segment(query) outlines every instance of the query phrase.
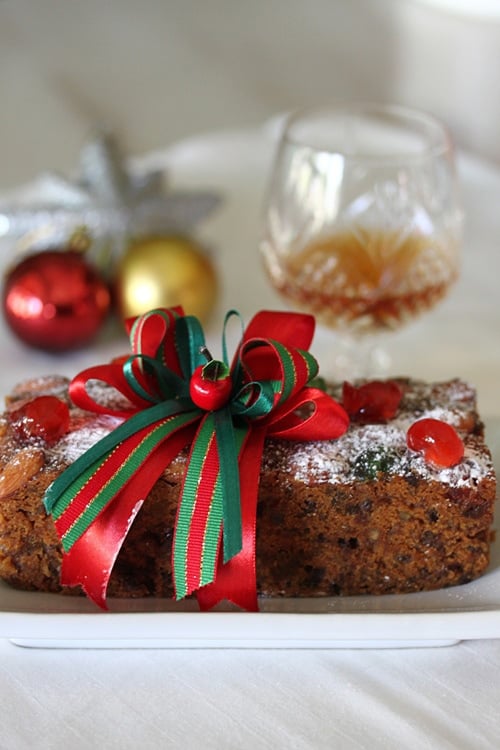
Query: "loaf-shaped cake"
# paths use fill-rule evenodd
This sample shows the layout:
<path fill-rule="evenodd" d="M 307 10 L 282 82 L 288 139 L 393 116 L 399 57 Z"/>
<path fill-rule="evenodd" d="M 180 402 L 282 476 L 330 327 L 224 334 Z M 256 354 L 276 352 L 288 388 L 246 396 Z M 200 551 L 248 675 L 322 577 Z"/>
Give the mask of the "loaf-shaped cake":
<path fill-rule="evenodd" d="M 256 535 L 256 569 L 259 597 L 304 597 L 413 592 L 464 584 L 483 574 L 488 565 L 496 487 L 494 471 L 477 410 L 474 388 L 457 379 L 437 384 L 399 378 L 401 400 L 393 417 L 371 422 L 369 409 L 353 415 L 346 433 L 336 440 L 292 442 L 275 439 L 266 440 L 260 475 Z M 116 417 L 92 414 L 74 406 L 68 396 L 68 381 L 61 377 L 46 377 L 19 384 L 7 398 L 7 408 L 0 420 L 0 577 L 17 588 L 60 592 L 61 545 L 52 518 L 44 508 L 43 497 L 48 485 L 85 451 L 117 426 Z M 122 597 L 173 596 L 171 569 L 172 537 L 186 455 L 184 450 L 165 470 L 144 503 L 124 543 L 110 579 L 108 595 Z M 427 418 L 452 426 L 463 444 L 463 455 L 450 467 L 437 466 L 424 450 L 409 447 L 408 436 L 411 426 Z M 69 405 L 69 420 L 58 437 L 58 402 Z M 331 386 L 330 390 L 341 404 L 347 391 Z M 50 396 L 50 408 L 44 416 L 42 396 Z"/>

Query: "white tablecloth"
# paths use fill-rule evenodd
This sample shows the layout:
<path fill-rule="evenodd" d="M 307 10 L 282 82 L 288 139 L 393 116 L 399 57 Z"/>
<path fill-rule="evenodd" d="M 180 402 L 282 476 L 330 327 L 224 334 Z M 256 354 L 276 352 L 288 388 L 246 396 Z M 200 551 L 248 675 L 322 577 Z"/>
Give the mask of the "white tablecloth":
<path fill-rule="evenodd" d="M 156 145 L 162 150 L 135 161 L 138 169 L 163 163 L 177 185 L 217 187 L 225 195 L 222 209 L 200 228 L 201 237 L 212 247 L 223 277 L 224 290 L 210 335 L 217 339 L 222 310 L 235 304 L 247 316 L 260 307 L 279 304 L 261 274 L 256 255 L 260 201 L 271 149 L 269 136 L 258 130 L 218 132 L 163 149 L 164 144 L 209 128 L 264 121 L 271 113 L 333 95 L 402 95 L 409 104 L 428 103 L 453 116 L 455 128 L 477 152 L 495 148 L 497 122 L 482 115 L 495 88 L 488 88 L 480 107 L 476 106 L 485 79 L 478 64 L 481 45 L 460 46 L 468 55 L 444 54 L 434 76 L 422 82 L 416 49 L 436 61 L 435 43 L 418 46 L 422 39 L 477 39 L 478 23 L 431 15 L 410 1 L 407 17 L 393 1 L 394 15 L 383 17 L 388 42 L 384 42 L 366 2 L 338 3 L 330 16 L 329 3 L 287 3 L 286 15 L 258 2 L 261 22 L 252 27 L 253 7 L 216 1 L 211 4 L 146 2 L 140 15 L 130 2 L 63 4 L 45 0 L 31 3 L 3 2 L 1 10 L 3 120 L 0 126 L 4 187 L 12 187 L 48 165 L 68 171 L 95 115 L 101 115 L 126 134 L 136 155 Z M 383 748 L 495 750 L 500 746 L 499 678 L 500 634 L 498 639 L 465 641 L 451 647 L 410 649 L 256 650 L 27 649 L 0 640 L 0 748 L 116 748 L 319 749 Z M 467 217 L 463 275 L 453 294 L 435 313 L 393 339 L 393 370 L 434 378 L 459 374 L 478 384 L 482 412 L 495 420 L 500 416 L 497 388 L 500 373 L 499 230 L 500 174 L 489 165 L 462 154 L 460 163 Z M 90 349 L 62 358 L 32 353 L 0 327 L 0 393 L 26 375 L 57 371 L 70 375 L 123 349 L 123 342 L 103 340 Z M 451 70 L 461 78 L 470 99 L 459 94 L 449 103 L 454 86 L 444 81 Z M 316 353 L 327 353 L 329 339 L 318 332 Z M 492 47 L 493 29 L 484 32 L 484 50 Z M 471 58 L 472 78 L 459 75 Z M 358 6 L 364 12 L 357 25 L 351 15 Z M 325 56 L 331 48 L 333 57 L 325 67 Z M 2 265 L 9 260 L 3 245 Z"/>
<path fill-rule="evenodd" d="M 19 649 L 4 643 L 0 645 L 2 724 L 0 728 L 0 746 L 7 748 L 102 748 L 117 750 L 136 747 L 221 750 L 248 749 L 312 750 L 353 749 L 394 750 L 405 747 L 414 750 L 498 750 L 498 676 L 500 668 L 500 645 L 494 640 L 439 649 L 396 651 L 57 651 Z"/>

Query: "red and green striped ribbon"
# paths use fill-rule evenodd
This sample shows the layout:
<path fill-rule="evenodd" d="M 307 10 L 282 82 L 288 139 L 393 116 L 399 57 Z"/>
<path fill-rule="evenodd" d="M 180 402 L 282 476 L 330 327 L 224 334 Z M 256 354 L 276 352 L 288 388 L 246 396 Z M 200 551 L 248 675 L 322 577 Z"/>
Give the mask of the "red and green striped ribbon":
<path fill-rule="evenodd" d="M 172 562 L 176 597 L 181 598 L 215 580 L 221 551 L 224 564 L 238 554 L 242 547 L 241 490 L 239 483 L 239 463 L 245 448 L 245 440 L 253 424 L 262 423 L 317 374 L 317 362 L 309 352 L 283 344 L 274 339 L 248 338 L 243 340 L 231 369 L 232 391 L 229 403 L 214 411 L 205 411 L 195 406 L 189 396 L 190 378 L 197 367 L 205 361 L 201 352 L 205 342 L 198 319 L 168 310 L 157 310 L 137 319 L 131 329 L 132 354 L 121 366 L 120 376 L 115 375 L 117 364 L 90 368 L 75 378 L 74 394 L 88 407 L 91 398 L 85 390 L 86 382 L 102 374 L 102 380 L 133 396 L 137 411 L 112 432 L 89 449 L 49 486 L 44 500 L 47 511 L 52 513 L 65 553 L 70 551 L 111 503 L 126 493 L 129 482 L 137 493 L 139 472 L 148 472 L 150 460 L 159 472 L 166 467 L 151 459 L 176 434 L 188 426 L 191 446 L 179 501 L 175 530 Z M 119 550 L 111 547 L 119 540 L 110 542 L 109 559 L 114 561 Z M 223 346 L 224 363 L 228 365 L 224 327 Z M 229 319 L 238 313 L 231 311 L 226 317 L 225 327 Z M 158 478 L 148 476 L 147 487 Z M 104 407 L 97 403 L 95 410 L 102 413 Z M 100 589 L 105 591 L 107 577 Z"/>
<path fill-rule="evenodd" d="M 176 597 L 180 599 L 214 580 L 222 534 L 224 562 L 238 553 L 242 546 L 239 479 L 237 459 L 246 434 L 246 429 L 233 429 L 229 409 L 221 412 L 210 412 L 203 419 L 193 442 L 183 485 L 176 523 L 173 553 Z"/>
<path fill-rule="evenodd" d="M 46 510 L 52 513 L 64 550 L 69 551 L 74 544 L 90 526 L 97 516 L 118 493 L 122 491 L 131 477 L 145 463 L 153 450 L 175 432 L 193 421 L 199 415 L 192 409 L 171 414 L 174 405 L 167 401 L 135 415 L 89 449 L 81 456 L 49 486 L 44 499 Z"/>

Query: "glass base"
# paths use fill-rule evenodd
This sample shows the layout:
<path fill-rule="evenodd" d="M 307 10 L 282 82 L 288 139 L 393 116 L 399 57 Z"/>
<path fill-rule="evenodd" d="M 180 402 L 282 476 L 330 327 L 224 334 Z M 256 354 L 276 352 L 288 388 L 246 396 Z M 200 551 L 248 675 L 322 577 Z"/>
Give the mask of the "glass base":
<path fill-rule="evenodd" d="M 379 379 L 387 377 L 391 366 L 392 360 L 384 345 L 384 336 L 378 336 L 356 337 L 348 333 L 333 331 L 324 328 L 318 331 L 318 338 L 321 349 L 321 353 L 318 358 L 320 366 L 320 375 L 329 380 L 337 381 L 363 379 Z"/>

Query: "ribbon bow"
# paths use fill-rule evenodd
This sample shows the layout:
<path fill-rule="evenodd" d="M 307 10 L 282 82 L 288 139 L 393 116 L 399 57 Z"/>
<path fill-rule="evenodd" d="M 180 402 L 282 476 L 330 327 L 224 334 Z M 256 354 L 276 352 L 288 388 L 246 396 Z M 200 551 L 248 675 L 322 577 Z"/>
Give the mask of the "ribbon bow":
<path fill-rule="evenodd" d="M 247 610 L 257 611 L 255 560 L 256 511 L 261 460 L 265 437 L 305 441 L 337 438 L 348 428 L 348 416 L 339 404 L 321 390 L 307 385 L 317 374 L 318 364 L 308 351 L 314 331 L 314 319 L 309 315 L 264 311 L 257 314 L 244 331 L 233 362 L 229 367 L 225 328 L 237 311 L 226 314 L 223 337 L 223 362 L 209 361 L 200 321 L 175 308 L 154 310 L 130 323 L 131 355 L 122 361 L 88 368 L 72 380 L 69 394 L 77 407 L 122 418 L 121 424 L 82 455 L 51 484 L 44 499 L 46 510 L 52 514 L 63 549 L 61 584 L 81 586 L 90 598 L 106 609 L 106 591 L 112 568 L 131 524 L 155 482 L 184 447 L 190 446 L 177 512 L 172 553 L 172 573 L 177 600 L 196 592 L 200 607 L 206 610 L 224 598 Z M 127 399 L 123 405 L 102 404 L 88 384 L 97 380 L 109 385 Z"/>

